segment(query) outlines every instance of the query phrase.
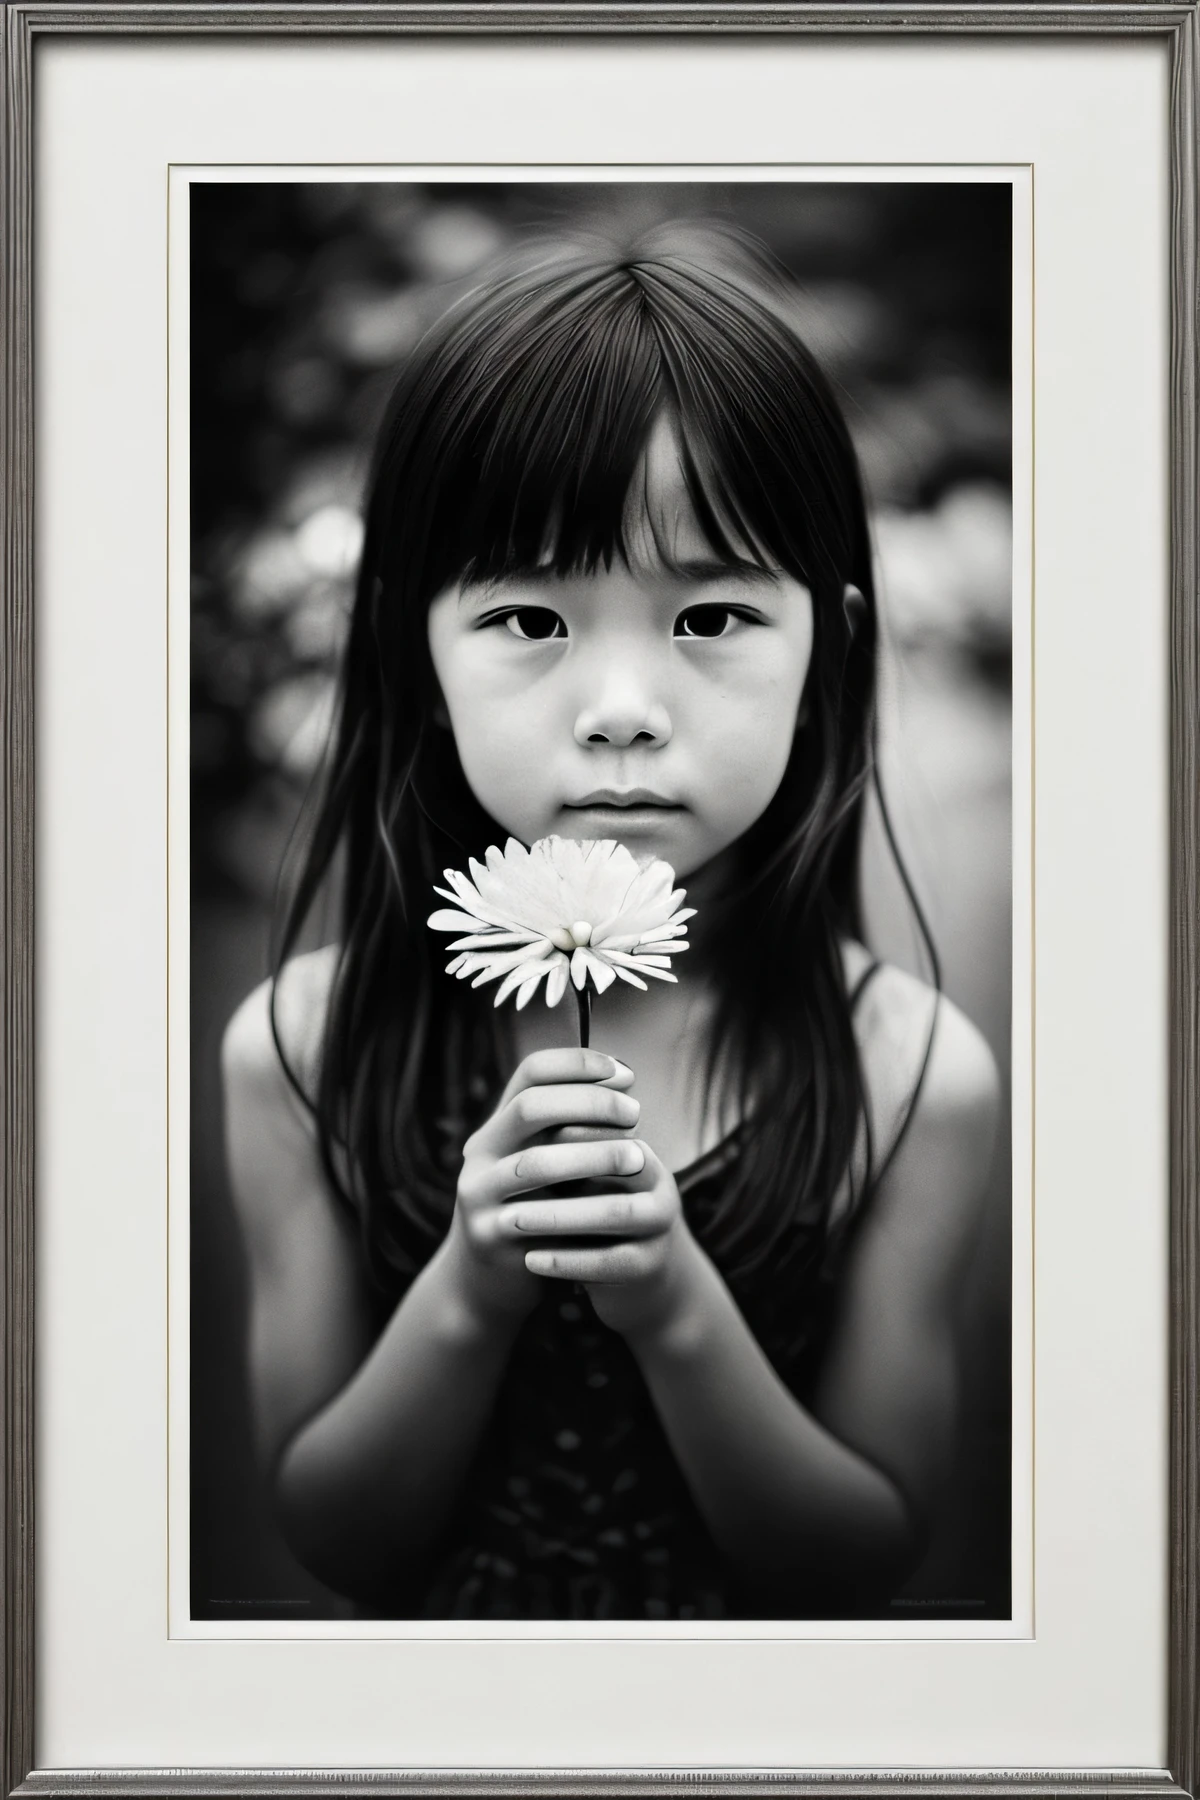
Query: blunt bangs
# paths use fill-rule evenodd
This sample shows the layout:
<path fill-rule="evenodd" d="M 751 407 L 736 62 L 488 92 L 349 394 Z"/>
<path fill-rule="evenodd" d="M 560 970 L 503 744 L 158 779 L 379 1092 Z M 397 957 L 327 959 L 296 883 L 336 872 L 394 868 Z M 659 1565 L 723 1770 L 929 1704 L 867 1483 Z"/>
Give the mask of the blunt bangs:
<path fill-rule="evenodd" d="M 769 271 L 752 265 L 734 270 L 727 236 L 716 238 L 703 261 L 704 236 L 690 231 L 687 245 L 644 245 L 624 253 L 585 242 L 486 283 L 435 329 L 410 396 L 407 468 L 396 470 L 423 538 L 424 556 L 401 555 L 409 594 L 427 601 L 452 581 L 482 582 L 537 570 L 569 575 L 643 562 L 650 544 L 655 565 L 679 573 L 673 542 L 678 521 L 665 515 L 647 473 L 647 446 L 660 417 L 670 424 L 693 517 L 715 559 L 785 571 L 819 595 L 869 581 L 845 492 L 858 490 L 857 466 L 833 395 L 769 286 Z"/>

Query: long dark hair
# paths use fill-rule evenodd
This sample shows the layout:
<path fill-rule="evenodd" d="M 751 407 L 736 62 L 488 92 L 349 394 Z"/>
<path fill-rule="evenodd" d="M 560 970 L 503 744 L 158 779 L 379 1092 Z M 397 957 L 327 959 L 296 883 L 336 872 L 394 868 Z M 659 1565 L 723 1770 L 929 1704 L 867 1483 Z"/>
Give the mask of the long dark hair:
<path fill-rule="evenodd" d="M 719 999 L 706 1062 L 709 1097 L 719 1076 L 751 1128 L 705 1242 L 733 1282 L 812 1260 L 867 1116 L 839 940 L 861 934 L 857 871 L 864 798 L 874 774 L 876 611 L 867 517 L 857 460 L 834 391 L 795 330 L 788 279 L 762 248 L 728 228 L 660 227 L 626 247 L 581 237 L 526 249 L 520 262 L 494 272 L 433 326 L 401 371 L 378 434 L 368 491 L 363 554 L 341 677 L 340 708 L 273 958 L 276 980 L 330 876 L 341 882 L 339 950 L 313 1107 L 326 1175 L 358 1220 L 366 1263 L 383 1297 L 394 1296 L 436 1249 L 449 1224 L 463 1139 L 494 1105 L 505 1071 L 507 1009 L 444 974 L 444 944 L 425 927 L 435 881 L 503 835 L 468 789 L 450 733 L 432 723 L 437 693 L 425 628 L 429 603 L 454 580 L 493 578 L 550 563 L 558 574 L 593 571 L 626 556 L 631 493 L 652 426 L 664 411 L 673 426 L 696 519 L 718 558 L 754 558 L 803 582 L 813 595 L 814 635 L 802 720 L 781 785 L 764 814 L 738 842 L 735 877 L 706 909 L 705 941 Z M 853 627 L 843 600 L 851 583 L 865 602 Z"/>

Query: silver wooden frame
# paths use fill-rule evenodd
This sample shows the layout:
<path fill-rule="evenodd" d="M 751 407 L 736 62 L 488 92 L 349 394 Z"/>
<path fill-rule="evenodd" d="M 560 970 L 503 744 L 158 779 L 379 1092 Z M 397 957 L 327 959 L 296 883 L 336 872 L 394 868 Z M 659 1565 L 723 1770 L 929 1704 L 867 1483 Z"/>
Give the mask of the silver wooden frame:
<path fill-rule="evenodd" d="M 3 0 L 3 135 L 0 137 L 0 1181 L 3 1183 L 3 1381 L 0 1387 L 0 1538 L 2 1538 L 3 1793 L 34 1797 L 330 1794 L 610 1797 L 701 1793 L 834 1799 L 852 1790 L 870 1795 L 1200 1796 L 1200 630 L 1198 630 L 1198 105 L 1200 98 L 1200 0 L 1027 0 L 1023 4 L 714 0 L 712 5 L 627 0 L 614 4 L 156 4 L 154 0 Z M 34 1766 L 33 1149 L 34 634 L 32 324 L 33 64 L 38 40 L 49 35 L 980 34 L 1024 39 L 1082 34 L 1166 39 L 1171 61 L 1171 433 L 1170 784 L 1170 1605 L 1167 1769 L 1058 1772 L 39 1770 Z"/>

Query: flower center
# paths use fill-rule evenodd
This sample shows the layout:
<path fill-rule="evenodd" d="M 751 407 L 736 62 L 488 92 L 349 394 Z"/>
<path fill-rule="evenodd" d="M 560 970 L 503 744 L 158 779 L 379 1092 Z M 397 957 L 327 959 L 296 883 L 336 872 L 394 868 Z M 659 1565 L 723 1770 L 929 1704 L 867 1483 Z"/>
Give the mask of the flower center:
<path fill-rule="evenodd" d="M 568 954 L 578 947 L 585 947 L 591 942 L 592 926 L 589 921 L 576 921 L 569 927 L 557 927 L 548 934 L 555 947 Z"/>

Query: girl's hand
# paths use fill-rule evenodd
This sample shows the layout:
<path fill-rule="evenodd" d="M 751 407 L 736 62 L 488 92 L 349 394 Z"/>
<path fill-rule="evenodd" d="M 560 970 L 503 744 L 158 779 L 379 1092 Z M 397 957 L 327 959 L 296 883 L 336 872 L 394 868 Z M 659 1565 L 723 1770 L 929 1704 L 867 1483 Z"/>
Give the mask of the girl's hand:
<path fill-rule="evenodd" d="M 658 1334 L 681 1312 L 696 1276 L 700 1253 L 685 1220 L 676 1181 L 646 1142 L 636 1138 L 608 1147 L 620 1151 L 621 1192 L 560 1198 L 527 1197 L 505 1210 L 501 1228 L 509 1242 L 528 1246 L 530 1238 L 554 1237 L 554 1244 L 526 1249 L 525 1268 L 535 1275 L 585 1283 L 599 1319 L 628 1338 Z"/>
<path fill-rule="evenodd" d="M 530 1232 L 513 1230 L 512 1217 L 516 1196 L 582 1179 L 610 1181 L 638 1173 L 645 1167 L 644 1153 L 623 1135 L 635 1128 L 640 1112 L 639 1102 L 618 1089 L 633 1082 L 633 1074 L 612 1057 L 593 1049 L 563 1048 L 534 1052 L 520 1062 L 491 1117 L 467 1139 L 447 1245 L 456 1262 L 466 1304 L 475 1315 L 521 1319 L 533 1308 L 542 1290 L 538 1271 L 527 1266 Z M 565 1195 L 553 1204 L 564 1215 L 583 1202 Z M 560 1141 L 545 1141 L 550 1134 L 561 1134 Z"/>

